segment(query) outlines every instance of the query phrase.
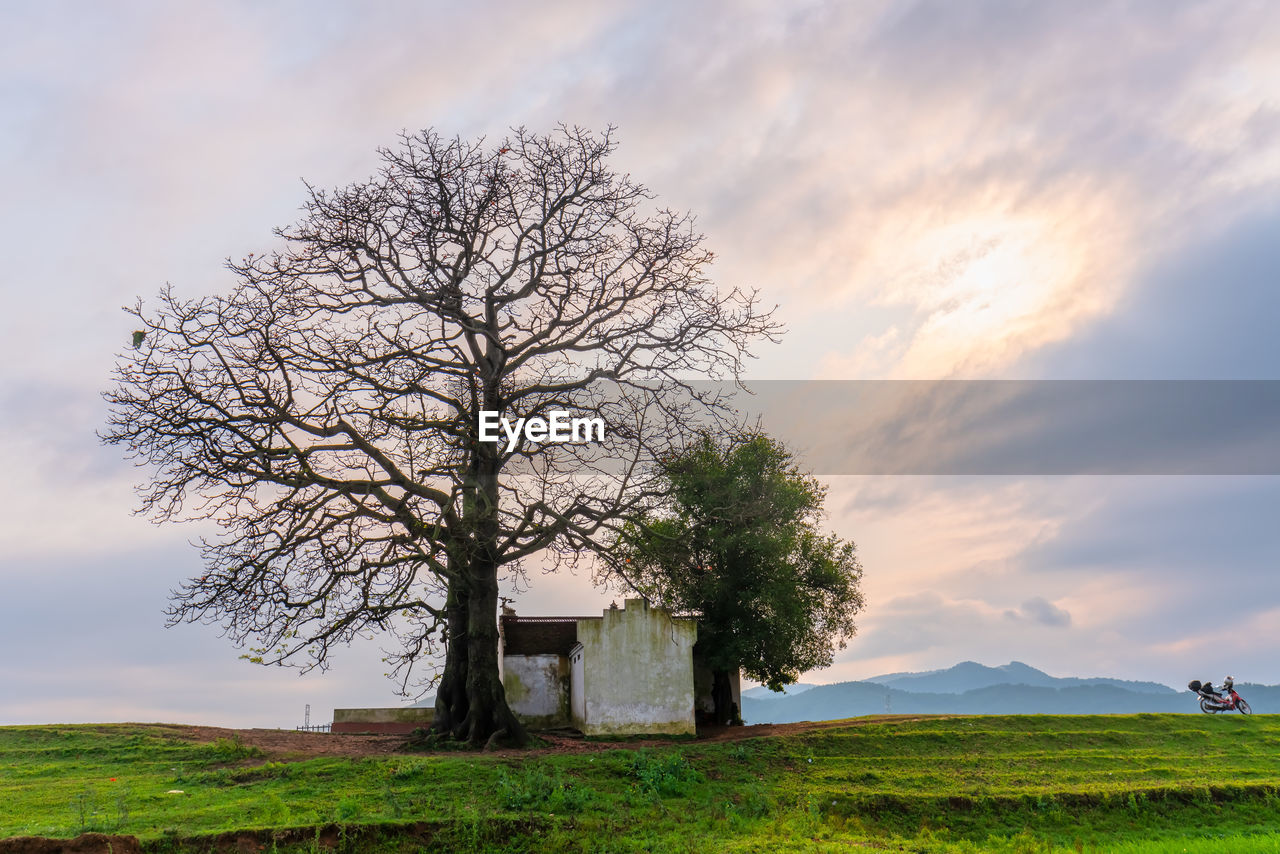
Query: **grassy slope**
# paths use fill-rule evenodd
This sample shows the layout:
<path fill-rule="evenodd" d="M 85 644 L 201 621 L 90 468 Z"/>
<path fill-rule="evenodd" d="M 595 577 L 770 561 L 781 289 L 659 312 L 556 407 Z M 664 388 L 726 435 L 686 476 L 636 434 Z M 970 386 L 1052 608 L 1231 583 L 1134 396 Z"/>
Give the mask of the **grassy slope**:
<path fill-rule="evenodd" d="M 793 735 L 725 743 L 687 743 L 657 750 L 609 749 L 595 752 L 513 758 L 468 754 L 266 762 L 236 743 L 189 744 L 161 726 L 61 726 L 0 728 L 0 837 L 23 834 L 71 836 L 86 828 L 138 835 L 154 850 L 201 850 L 200 836 L 237 829 L 299 828 L 336 821 L 352 851 L 374 848 L 372 836 L 353 843 L 363 827 L 378 829 L 382 851 L 416 850 L 423 841 L 463 850 L 654 851 L 774 851 L 847 850 L 853 841 L 923 851 L 1280 851 L 1280 717 L 1108 716 L 1104 717 L 980 717 L 860 724 Z"/>

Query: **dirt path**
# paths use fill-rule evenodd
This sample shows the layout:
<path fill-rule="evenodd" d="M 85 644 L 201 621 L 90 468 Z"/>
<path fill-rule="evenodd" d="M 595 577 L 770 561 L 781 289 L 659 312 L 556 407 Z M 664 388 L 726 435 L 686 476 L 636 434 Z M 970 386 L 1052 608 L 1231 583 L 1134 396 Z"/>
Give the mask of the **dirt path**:
<path fill-rule="evenodd" d="M 202 726 L 154 725 L 166 733 L 183 740 L 203 743 L 223 739 L 235 739 L 264 751 L 269 759 L 308 758 L 327 756 L 354 757 L 401 754 L 406 736 L 383 734 L 370 735 L 338 734 L 266 729 L 236 729 Z M 900 723 L 936 718 L 955 717 L 948 715 L 880 715 L 841 721 L 809 722 L 710 728 L 700 731 L 695 743 L 723 742 L 762 737 L 775 737 L 841 727 L 853 727 L 878 723 Z M 531 753 L 580 753 L 692 743 L 687 740 L 652 738 L 618 741 L 593 741 L 561 734 L 538 733 L 538 738 L 545 742 L 545 746 L 516 751 L 504 750 L 494 751 L 494 755 L 527 755 Z M 444 755 L 457 751 L 438 751 Z"/>
<path fill-rule="evenodd" d="M 204 726 L 166 726 L 173 735 L 184 740 L 203 743 L 223 739 L 237 739 L 246 745 L 262 749 L 271 759 L 288 758 L 307 758 L 327 756 L 358 757 L 395 754 L 405 742 L 405 736 L 384 734 L 362 735 L 266 729 L 234 729 Z"/>

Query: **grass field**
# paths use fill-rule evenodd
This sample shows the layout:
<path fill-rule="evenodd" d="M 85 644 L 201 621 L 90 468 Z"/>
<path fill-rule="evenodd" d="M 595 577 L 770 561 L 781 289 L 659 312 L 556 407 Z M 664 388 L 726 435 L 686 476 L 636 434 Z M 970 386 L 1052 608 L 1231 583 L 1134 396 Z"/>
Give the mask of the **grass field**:
<path fill-rule="evenodd" d="M 131 725 L 0 727 L 0 838 L 21 835 L 68 837 L 89 830 L 135 835 L 152 851 L 236 850 L 235 832 L 249 832 L 264 851 L 412 851 L 423 850 L 534 851 L 933 851 L 1280 852 L 1280 717 L 1137 715 L 1085 717 L 973 717 L 867 722 L 729 742 L 689 742 L 645 748 L 610 743 L 571 753 L 394 755 L 360 758 L 270 756 L 235 739 L 193 744 L 175 727 Z"/>

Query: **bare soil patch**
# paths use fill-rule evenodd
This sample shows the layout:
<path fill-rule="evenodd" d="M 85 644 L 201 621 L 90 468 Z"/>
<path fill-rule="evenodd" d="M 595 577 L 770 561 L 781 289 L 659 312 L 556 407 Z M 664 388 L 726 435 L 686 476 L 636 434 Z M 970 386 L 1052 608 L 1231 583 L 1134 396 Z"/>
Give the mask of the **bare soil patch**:
<path fill-rule="evenodd" d="M 405 736 L 392 734 L 339 734 L 267 729 L 235 729 L 207 726 L 155 725 L 173 737 L 199 743 L 213 742 L 218 739 L 237 739 L 245 745 L 262 749 L 269 759 L 301 759 L 319 757 L 356 757 L 390 755 L 402 753 L 456 755 L 457 751 L 445 750 L 436 751 L 404 750 Z M 733 741 L 753 738 L 785 736 L 826 729 L 882 723 L 901 723 L 933 718 L 955 717 L 947 715 L 882 715 L 847 720 L 703 728 L 695 740 L 648 737 L 612 741 L 597 741 L 560 733 L 535 733 L 542 745 L 526 750 L 495 750 L 494 755 L 523 755 L 542 753 L 583 753 L 622 749 Z"/>
<path fill-rule="evenodd" d="M 259 748 L 273 759 L 324 757 L 356 757 L 386 755 L 399 752 L 406 739 L 403 735 L 374 734 L 370 735 L 328 733 L 265 729 L 237 729 L 203 726 L 165 726 L 175 737 L 192 742 L 204 743 L 224 739 L 238 740 L 247 746 Z"/>
<path fill-rule="evenodd" d="M 40 837 L 13 837 L 0 840 L 0 854 L 142 854 L 138 838 L 131 836 L 108 835 L 100 833 L 86 833 L 72 839 L 56 839 Z"/>

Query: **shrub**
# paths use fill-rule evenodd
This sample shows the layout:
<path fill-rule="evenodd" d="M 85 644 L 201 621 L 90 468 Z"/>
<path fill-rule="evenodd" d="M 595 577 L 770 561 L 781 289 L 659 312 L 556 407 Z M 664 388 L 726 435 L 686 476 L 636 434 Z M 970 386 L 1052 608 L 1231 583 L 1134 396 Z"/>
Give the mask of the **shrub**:
<path fill-rule="evenodd" d="M 635 785 L 639 790 L 665 796 L 685 794 L 691 785 L 701 781 L 702 777 L 692 765 L 680 753 L 652 753 L 648 751 L 638 751 L 629 764 L 628 771 L 635 780 Z"/>
<path fill-rule="evenodd" d="M 572 813 L 580 811 L 589 805 L 594 796 L 590 788 L 565 776 L 556 768 L 550 774 L 537 766 L 517 771 L 504 768 L 499 771 L 498 790 L 503 804 L 507 809 L 518 810 L 537 808 L 552 812 Z"/>
<path fill-rule="evenodd" d="M 219 738 L 209 744 L 207 750 L 215 761 L 229 762 L 247 758 L 259 758 L 265 756 L 264 751 L 258 747 L 244 744 L 238 733 L 229 738 Z"/>

